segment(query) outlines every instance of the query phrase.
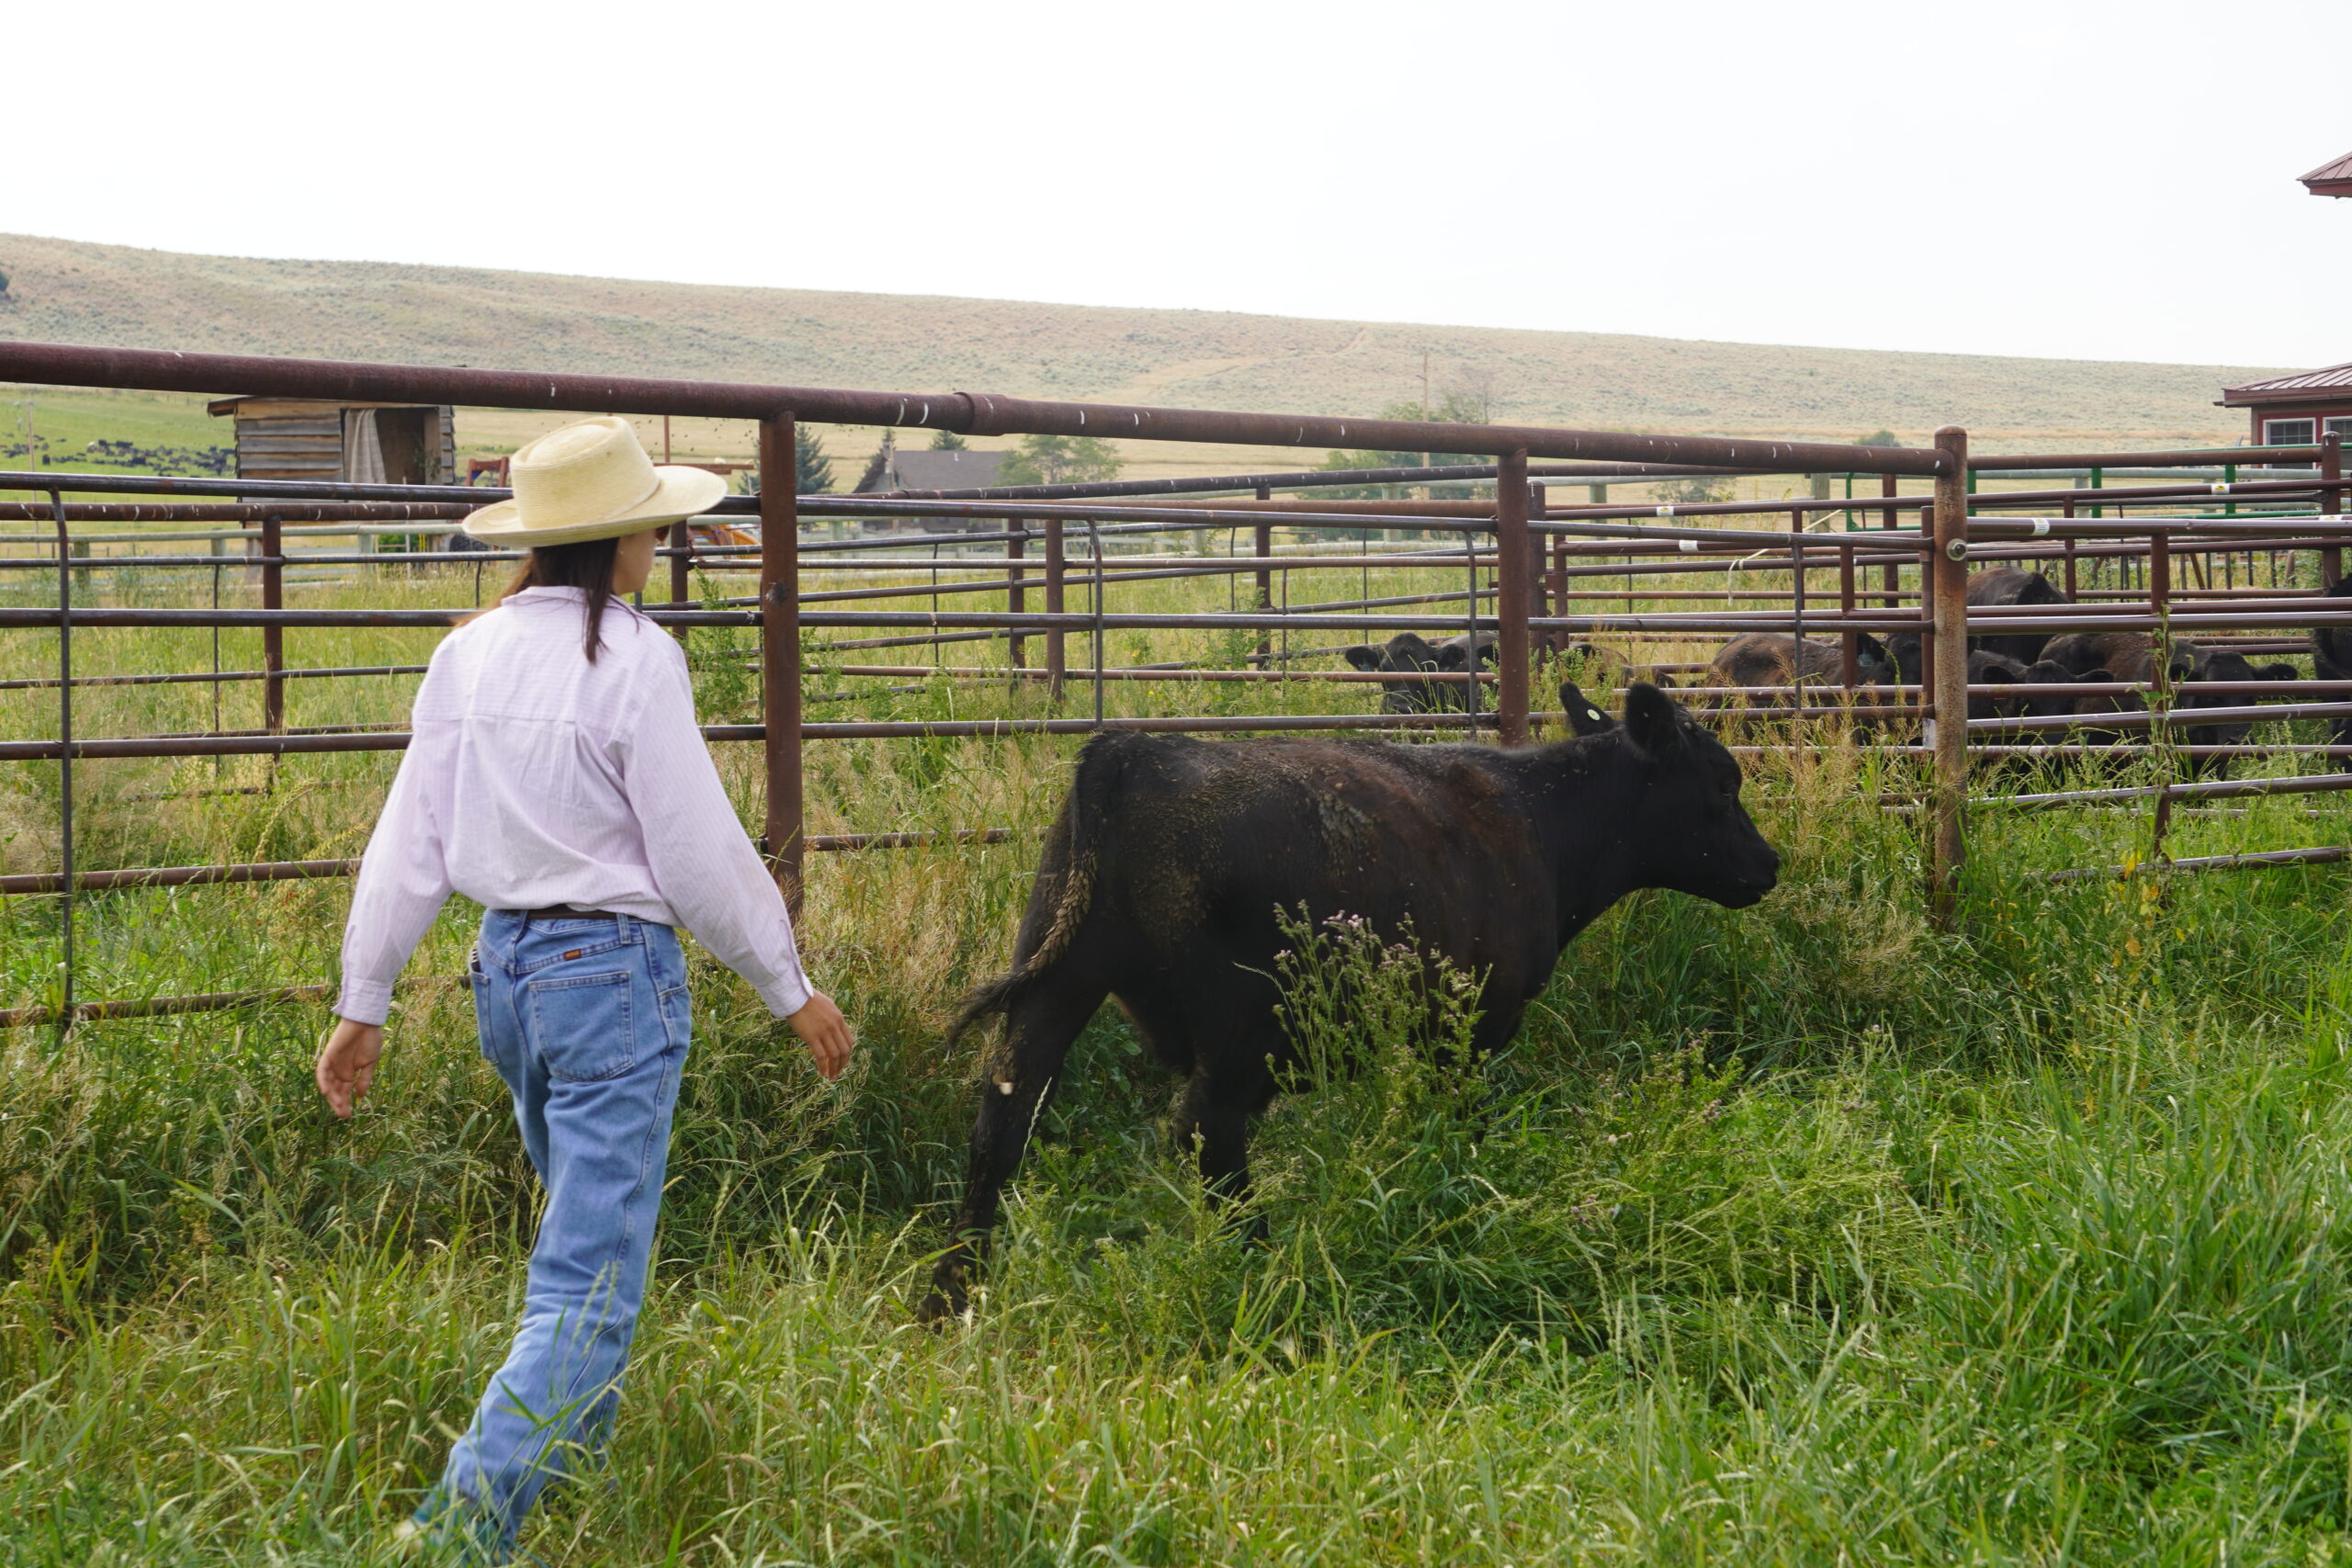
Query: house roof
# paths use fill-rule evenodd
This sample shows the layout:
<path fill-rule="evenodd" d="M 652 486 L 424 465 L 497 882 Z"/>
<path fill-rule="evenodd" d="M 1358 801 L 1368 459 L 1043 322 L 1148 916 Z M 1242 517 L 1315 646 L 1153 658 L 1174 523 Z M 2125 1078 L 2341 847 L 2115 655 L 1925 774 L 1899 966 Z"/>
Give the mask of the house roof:
<path fill-rule="evenodd" d="M 997 470 L 1008 454 L 1001 451 L 895 449 L 888 466 L 872 487 L 860 486 L 863 492 L 968 489 L 987 487 L 996 482 Z"/>
<path fill-rule="evenodd" d="M 2333 394 L 2352 394 L 2352 361 L 2323 368 L 2277 377 L 2224 389 L 2220 406 L 2235 407 L 2267 403 L 2313 400 L 2314 395 L 2324 399 Z"/>
<path fill-rule="evenodd" d="M 2340 197 L 2352 196 L 2352 152 L 2299 177 L 2312 194 Z"/>

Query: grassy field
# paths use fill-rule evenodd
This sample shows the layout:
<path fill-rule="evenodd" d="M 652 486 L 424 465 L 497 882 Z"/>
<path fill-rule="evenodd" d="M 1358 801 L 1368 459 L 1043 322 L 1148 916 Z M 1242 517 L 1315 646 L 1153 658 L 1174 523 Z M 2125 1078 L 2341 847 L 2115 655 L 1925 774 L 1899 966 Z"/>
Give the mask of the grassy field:
<path fill-rule="evenodd" d="M 821 1085 L 740 983 L 696 954 L 696 1021 L 653 1292 L 608 1475 L 556 1501 L 527 1542 L 548 1563 L 2322 1562 L 2352 1557 L 2352 934 L 2342 868 L 2050 886 L 2030 874 L 2146 852 L 2143 813 L 1977 817 L 1964 932 L 1926 925 L 1914 823 L 1863 804 L 1904 781 L 1829 743 L 1750 767 L 1749 801 L 1787 861 L 1780 891 L 1741 914 L 1661 893 L 1631 897 L 1577 942 L 1514 1046 L 1465 1084 L 1419 1068 L 1409 1039 L 1354 1040 L 1374 1069 L 1283 1102 L 1261 1133 L 1262 1247 L 1217 1224 L 1155 1128 L 1170 1092 L 1114 1011 L 1093 1022 L 1023 1179 L 975 1321 L 940 1333 L 913 1327 L 909 1308 L 958 1177 L 974 1045 L 944 1052 L 939 1030 L 958 991 L 1004 961 L 1032 844 L 814 857 L 805 934 L 812 969 L 860 1027 L 861 1056 L 841 1086 Z M 377 1099 L 354 1124 L 333 1123 L 308 1084 L 323 1009 L 296 1006 L 7 1035 L 0 1145 L 0 1563 L 346 1563 L 377 1561 L 504 1347 L 533 1218 L 529 1174 L 457 989 L 472 911 L 452 907 L 415 958 Z M 392 768 L 387 755 L 85 764 L 77 795 L 86 866 L 356 853 Z M 328 882 L 85 896 L 82 993 L 121 997 L 328 978 L 347 886 Z M 1074 740 L 826 742 L 811 747 L 812 828 L 1042 826 Z M 2320 795 L 2179 816 L 2174 854 L 2344 841 L 2344 797 Z M 815 714 L 913 717 L 1046 712 L 1041 694 L 910 675 Z M 1368 689 L 1112 686 L 1110 712 L 1369 710 Z M 0 1006 L 37 1001 L 54 987 L 58 901 L 18 897 L 0 908 Z M 10 872 L 53 865 L 57 769 L 0 772 L 0 859 Z M 91 689 L 78 702 L 85 734 L 208 728 L 209 694 L 171 687 Z M 85 672 L 207 667 L 209 634 L 107 631 L 76 637 Z M 295 725 L 397 717 L 412 681 L 294 682 Z M 417 660 L 431 632 L 289 633 L 294 664 Z M 697 632 L 703 718 L 734 719 L 752 699 L 741 637 Z M 470 602 L 469 575 L 298 587 L 296 604 Z M 1114 634 L 1113 659 L 1234 658 L 1213 634 Z M 51 733 L 53 694 L 0 692 L 7 734 Z M 0 644 L 0 675 L 48 673 L 54 644 L 23 632 Z M 752 747 L 718 751 L 747 821 L 759 802 Z M 1155 584 L 1113 604 L 1204 603 L 1216 589 Z M 116 602 L 184 598 L 153 576 L 105 587 Z M 254 666 L 254 633 L 225 632 L 223 666 Z M 231 689 L 221 722 L 258 722 L 252 686 Z M 811 693 L 857 687 L 820 651 Z"/>
<path fill-rule="evenodd" d="M 1884 426 L 1918 444 L 1939 424 L 1966 424 L 1984 445 L 2067 449 L 2234 442 L 2246 430 L 2242 415 L 2211 407 L 2220 386 L 2287 367 L 2090 362 L 1697 342 L 1614 334 L 1518 331 L 956 299 L 697 286 L 437 267 L 201 256 L 0 233 L 0 267 L 12 275 L 10 299 L 0 301 L 0 338 L 919 390 L 987 390 L 1023 396 L 1365 415 L 1420 395 L 1425 354 L 1435 397 L 1450 387 L 1486 389 L 1500 421 L 1575 426 L 1851 439 Z"/>

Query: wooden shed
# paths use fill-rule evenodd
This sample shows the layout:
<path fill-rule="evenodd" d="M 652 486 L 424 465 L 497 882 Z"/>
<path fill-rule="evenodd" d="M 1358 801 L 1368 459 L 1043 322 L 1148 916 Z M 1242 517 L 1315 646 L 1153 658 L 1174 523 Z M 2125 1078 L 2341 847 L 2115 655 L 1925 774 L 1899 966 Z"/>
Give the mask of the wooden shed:
<path fill-rule="evenodd" d="M 453 408 L 446 406 L 233 397 L 208 403 L 210 415 L 234 417 L 237 478 L 406 484 L 450 484 L 457 483 Z"/>
<path fill-rule="evenodd" d="M 2250 438 L 2255 445 L 2303 445 L 2316 442 L 2323 434 L 2333 432 L 2352 446 L 2352 362 L 2226 388 L 2218 406 L 2248 409 L 2251 422 Z"/>

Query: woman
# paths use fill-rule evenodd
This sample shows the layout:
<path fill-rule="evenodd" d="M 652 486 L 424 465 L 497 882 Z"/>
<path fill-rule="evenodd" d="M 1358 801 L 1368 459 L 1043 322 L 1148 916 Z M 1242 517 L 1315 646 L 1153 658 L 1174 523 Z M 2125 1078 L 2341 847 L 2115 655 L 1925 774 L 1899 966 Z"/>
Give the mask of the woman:
<path fill-rule="evenodd" d="M 854 1039 L 838 1009 L 805 981 L 782 897 L 740 826 L 696 726 L 682 649 L 621 598 L 644 585 L 664 525 L 708 510 L 725 481 L 697 469 L 654 467 L 625 420 L 600 417 L 566 426 L 519 449 L 512 465 L 514 499 L 472 513 L 466 529 L 492 547 L 529 547 L 531 555 L 496 607 L 454 630 L 436 649 L 413 705 L 413 739 L 359 871 L 344 945 L 339 1021 L 317 1060 L 316 1083 L 337 1116 L 348 1117 L 373 1080 L 394 979 L 453 890 L 486 908 L 469 970 L 481 1048 L 509 1087 L 526 1149 L 547 1190 L 518 1334 L 416 1520 L 424 1530 L 505 1552 L 544 1484 L 608 1434 L 643 1292 L 690 1017 L 678 924 L 749 982 L 805 1043 L 827 1079 L 843 1070 Z"/>

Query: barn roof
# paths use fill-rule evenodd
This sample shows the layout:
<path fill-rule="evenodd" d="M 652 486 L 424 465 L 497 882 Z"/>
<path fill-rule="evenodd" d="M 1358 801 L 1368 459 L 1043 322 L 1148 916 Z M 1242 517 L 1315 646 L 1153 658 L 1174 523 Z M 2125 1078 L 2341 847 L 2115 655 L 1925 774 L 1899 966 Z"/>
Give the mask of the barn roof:
<path fill-rule="evenodd" d="M 2279 376 L 2225 389 L 2220 406 L 2235 407 L 2271 402 L 2312 400 L 2312 396 L 2352 391 L 2352 361 L 2319 369 Z"/>
<path fill-rule="evenodd" d="M 2352 152 L 2299 177 L 2312 194 L 2342 197 L 2352 196 Z"/>

